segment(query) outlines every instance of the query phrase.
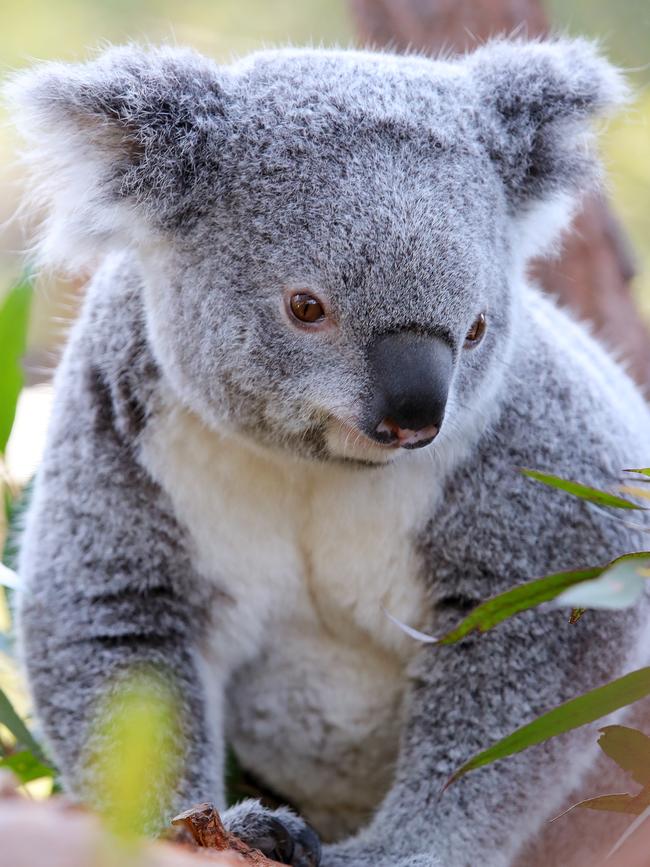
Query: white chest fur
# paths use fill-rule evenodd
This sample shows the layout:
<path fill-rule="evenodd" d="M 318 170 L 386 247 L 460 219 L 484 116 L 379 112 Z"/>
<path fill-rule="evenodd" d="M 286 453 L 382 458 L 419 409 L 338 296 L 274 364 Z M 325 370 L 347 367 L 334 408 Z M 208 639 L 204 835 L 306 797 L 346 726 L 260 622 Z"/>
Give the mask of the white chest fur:
<path fill-rule="evenodd" d="M 326 812 L 340 799 L 336 777 L 361 776 L 375 799 L 394 758 L 405 666 L 418 646 L 386 618 L 385 610 L 411 625 L 422 625 L 426 610 L 423 586 L 417 577 L 418 565 L 412 541 L 430 513 L 439 489 L 429 455 L 412 452 L 392 465 L 372 468 L 299 462 L 261 453 L 238 440 L 217 436 L 189 413 L 175 406 L 162 413 L 143 447 L 143 458 L 151 473 L 171 496 L 177 516 L 190 531 L 197 571 L 231 598 L 215 614 L 215 629 L 208 655 L 220 683 L 235 674 L 231 697 L 231 735 L 245 762 L 303 807 L 321 827 L 331 824 Z M 359 822 L 371 804 L 358 795 Z M 345 797 L 348 813 L 355 799 L 347 779 Z M 292 754 L 277 755 L 289 739 Z"/>

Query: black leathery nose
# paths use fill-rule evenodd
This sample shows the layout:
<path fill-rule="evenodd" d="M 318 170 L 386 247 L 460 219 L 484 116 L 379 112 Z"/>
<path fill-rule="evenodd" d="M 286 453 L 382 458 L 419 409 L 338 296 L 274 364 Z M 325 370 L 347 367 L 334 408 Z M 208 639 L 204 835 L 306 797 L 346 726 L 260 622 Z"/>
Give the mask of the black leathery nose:
<path fill-rule="evenodd" d="M 367 347 L 374 392 L 370 426 L 374 433 L 381 424 L 415 432 L 430 428 L 439 429 L 443 420 L 453 369 L 453 349 L 443 337 L 403 331 L 379 336 Z"/>

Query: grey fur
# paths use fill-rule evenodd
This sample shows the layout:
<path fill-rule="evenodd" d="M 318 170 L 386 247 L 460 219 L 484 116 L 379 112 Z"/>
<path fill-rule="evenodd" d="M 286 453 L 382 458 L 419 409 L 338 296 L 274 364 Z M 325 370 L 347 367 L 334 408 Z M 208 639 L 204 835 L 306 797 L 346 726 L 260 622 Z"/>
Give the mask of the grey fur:
<path fill-rule="evenodd" d="M 365 350 L 376 335 L 403 330 L 444 333 L 454 347 L 455 366 L 445 421 L 429 450 L 442 496 L 396 542 L 412 548 L 418 565 L 414 579 L 431 604 L 426 619 L 437 632 L 459 619 L 468 606 L 521 580 L 565 568 L 594 564 L 645 545 L 642 533 L 625 523 L 524 479 L 516 468 L 531 465 L 603 486 L 615 483 L 622 467 L 649 463 L 650 414 L 633 384 L 588 333 L 525 282 L 529 256 L 552 248 L 582 192 L 598 181 L 588 122 L 626 97 L 622 78 L 584 41 L 546 43 L 491 42 L 468 58 L 447 62 L 360 52 L 293 50 L 260 53 L 226 68 L 180 49 L 115 48 L 84 66 L 45 65 L 17 77 L 9 91 L 35 178 L 35 196 L 48 208 L 41 249 L 46 260 L 100 263 L 57 378 L 57 403 L 23 546 L 21 573 L 27 585 L 19 614 L 23 651 L 38 715 L 70 789 L 92 794 L 83 759 L 93 707 L 114 676 L 135 663 L 152 663 L 174 673 L 182 699 L 187 738 L 186 771 L 175 792 L 161 795 L 161 814 L 201 799 L 222 802 L 221 735 L 222 697 L 208 701 L 202 652 L 215 630 L 238 610 L 233 575 L 206 581 L 195 531 L 175 510 L 173 492 L 152 474 L 146 455 L 167 407 L 192 411 L 211 436 L 251 444 L 255 453 L 288 469 L 322 463 L 356 477 L 389 472 L 375 452 L 334 448 L 330 434 L 334 417 L 361 424 L 373 386 Z M 413 649 L 393 784 L 366 829 L 323 850 L 323 867 L 507 867 L 526 846 L 525 866 L 548 864 L 548 840 L 535 841 L 546 819 L 581 785 L 594 750 L 594 731 L 581 732 L 472 774 L 439 796 L 446 777 L 470 754 L 557 703 L 647 660 L 644 606 L 621 614 L 589 613 L 573 628 L 562 613 L 531 612 L 455 647 Z M 271 613 L 254 627 L 267 641 L 240 672 L 210 672 L 236 704 L 251 683 L 261 695 L 273 676 L 268 664 L 283 621 Z M 287 326 L 280 299 L 285 286 L 318 288 L 338 321 L 337 329 L 316 336 Z M 290 758 L 294 740 L 277 736 L 255 744 L 273 765 Z M 287 695 L 299 702 L 285 730 L 299 732 L 311 713 L 286 669 Z M 479 312 L 487 310 L 488 330 L 480 347 L 463 350 L 464 335 Z M 247 806 L 229 815 L 234 828 L 251 819 L 254 834 L 265 817 Z M 416 458 L 404 452 L 395 458 L 404 466 Z"/>

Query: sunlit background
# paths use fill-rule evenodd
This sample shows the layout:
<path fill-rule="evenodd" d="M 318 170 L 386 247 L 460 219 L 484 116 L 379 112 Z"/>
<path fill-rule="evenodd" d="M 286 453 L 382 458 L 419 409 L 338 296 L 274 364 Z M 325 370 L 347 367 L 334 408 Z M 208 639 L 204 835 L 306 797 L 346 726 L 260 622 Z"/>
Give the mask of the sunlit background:
<path fill-rule="evenodd" d="M 90 50 L 108 42 L 165 40 L 191 45 L 223 62 L 261 46 L 299 43 L 350 45 L 354 36 L 347 0 L 141 0 L 3 0 L 0 30 L 0 73 L 44 59 L 82 60 Z M 639 271 L 634 287 L 642 313 L 650 320 L 650 92 L 650 0 L 553 0 L 547 4 L 557 28 L 600 37 L 612 60 L 627 69 L 639 95 L 634 105 L 610 125 L 603 140 L 614 203 L 636 250 Z M 33 474 L 41 450 L 51 398 L 48 381 L 70 322 L 76 313 L 83 290 L 81 283 L 37 278 L 25 359 L 26 381 L 7 454 L 8 482 L 15 493 Z M 19 220 L 13 218 L 20 198 L 21 174 L 12 161 L 16 146 L 8 123 L 2 123 L 0 135 L 0 300 L 23 275 L 25 238 Z M 7 659 L 0 651 L 0 685 L 20 702 L 15 673 Z M 0 605 L 0 632 L 8 616 Z"/>

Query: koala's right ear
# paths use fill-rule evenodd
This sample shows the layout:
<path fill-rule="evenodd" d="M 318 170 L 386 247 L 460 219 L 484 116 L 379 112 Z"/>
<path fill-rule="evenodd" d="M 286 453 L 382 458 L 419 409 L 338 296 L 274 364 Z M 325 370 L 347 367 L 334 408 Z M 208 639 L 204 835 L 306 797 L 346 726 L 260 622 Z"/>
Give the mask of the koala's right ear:
<path fill-rule="evenodd" d="M 11 114 L 26 144 L 23 155 L 32 183 L 34 198 L 45 216 L 40 247 L 41 259 L 49 263 L 78 267 L 115 244 L 116 239 L 131 241 L 146 227 L 169 225 L 194 213 L 190 203 L 199 175 L 216 164 L 224 132 L 224 96 L 219 80 L 222 72 L 215 64 L 189 50 L 166 47 L 147 50 L 134 46 L 108 50 L 92 62 L 76 65 L 46 63 L 14 76 L 4 90 Z"/>

